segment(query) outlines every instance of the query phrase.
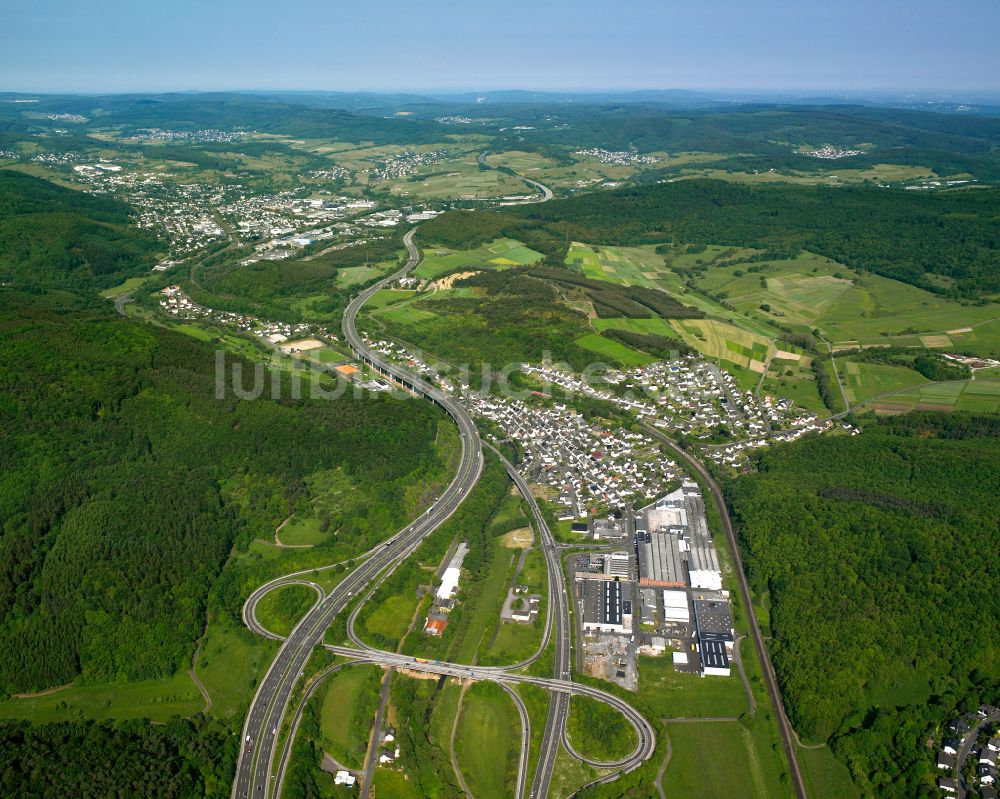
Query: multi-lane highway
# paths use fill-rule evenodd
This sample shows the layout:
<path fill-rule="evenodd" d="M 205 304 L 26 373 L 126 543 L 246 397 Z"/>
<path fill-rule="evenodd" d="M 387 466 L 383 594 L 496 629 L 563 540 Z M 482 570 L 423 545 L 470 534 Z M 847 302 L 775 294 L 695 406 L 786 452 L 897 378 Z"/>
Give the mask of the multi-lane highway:
<path fill-rule="evenodd" d="M 482 466 L 481 444 L 474 424 L 466 411 L 447 394 L 403 370 L 382 361 L 370 350 L 358 334 L 355 323 L 358 311 L 371 296 L 386 285 L 413 269 L 419 261 L 419 253 L 414 243 L 412 230 L 403 238 L 410 256 L 406 265 L 398 272 L 373 285 L 355 297 L 344 312 L 343 327 L 345 338 L 358 357 L 411 392 L 435 403 L 453 418 L 461 432 L 461 454 L 457 474 L 437 502 L 423 515 L 371 554 L 308 612 L 285 640 L 255 694 L 245 722 L 232 796 L 265 799 L 272 795 L 271 770 L 278 730 L 285 716 L 292 691 L 314 648 L 321 642 L 326 629 L 337 614 L 342 611 L 353 597 L 365 589 L 382 571 L 410 555 L 427 535 L 448 519 L 477 482 Z M 253 618 L 253 605 L 245 615 Z"/>
<path fill-rule="evenodd" d="M 244 606 L 244 621 L 254 632 L 284 642 L 254 696 L 246 720 L 232 796 L 262 799 L 277 796 L 299 716 L 297 712 L 276 773 L 273 768 L 278 735 L 295 686 L 314 648 L 319 645 L 332 619 L 356 597 L 367 595 L 438 526 L 448 519 L 478 480 L 483 464 L 482 446 L 472 418 L 456 400 L 432 385 L 377 356 L 357 333 L 356 318 L 364 303 L 378 291 L 410 272 L 420 261 L 412 230 L 403 238 L 409 257 L 402 269 L 369 287 L 352 299 L 344 314 L 342 328 L 346 341 L 359 359 L 402 388 L 441 407 L 458 425 L 461 438 L 461 455 L 457 474 L 443 494 L 426 513 L 386 542 L 353 560 L 362 560 L 329 594 L 307 577 L 316 570 L 307 570 L 272 580 L 253 593 Z M 326 647 L 351 660 L 472 679 L 493 679 L 506 687 L 519 682 L 537 685 L 553 692 L 539 760 L 530 796 L 540 798 L 547 794 L 559 746 L 564 739 L 570 695 L 591 696 L 620 710 L 636 730 L 638 743 L 633 755 L 608 765 L 625 771 L 638 767 L 655 749 L 655 735 L 649 723 L 627 703 L 608 693 L 571 682 L 571 643 L 568 606 L 558 548 L 525 481 L 508 461 L 497 453 L 533 512 L 549 574 L 549 603 L 542 644 L 534 655 L 523 662 L 498 669 L 438 662 L 430 664 L 402 655 L 370 649 L 353 634 L 353 613 L 348 628 L 358 648 Z M 310 585 L 317 593 L 317 601 L 285 639 L 266 629 L 256 620 L 256 603 L 270 590 L 289 583 Z M 554 635 L 555 643 L 554 678 L 529 677 L 516 670 L 541 657 Z M 517 794 L 522 797 L 526 788 L 527 748 L 531 730 L 523 704 L 515 696 L 524 732 Z M 542 193 L 542 202 L 553 195 L 547 188 L 530 180 Z"/>

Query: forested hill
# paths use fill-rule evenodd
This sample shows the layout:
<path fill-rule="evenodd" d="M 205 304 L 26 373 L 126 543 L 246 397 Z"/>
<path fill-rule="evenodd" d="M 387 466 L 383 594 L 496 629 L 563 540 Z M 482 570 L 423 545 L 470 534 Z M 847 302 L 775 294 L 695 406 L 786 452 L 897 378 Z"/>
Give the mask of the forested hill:
<path fill-rule="evenodd" d="M 0 305 L 0 520 L 0 692 L 32 690 L 65 683 L 80 675 L 89 680 L 141 679 L 167 675 L 186 667 L 205 620 L 206 596 L 232 545 L 255 535 L 268 535 L 302 496 L 304 476 L 338 465 L 357 480 L 381 482 L 406 475 L 428 458 L 435 428 L 432 411 L 421 404 L 382 400 L 214 400 L 214 361 L 211 347 L 188 337 L 133 323 L 103 310 L 62 313 Z"/>
<path fill-rule="evenodd" d="M 865 791 L 879 797 L 933 796 L 934 752 L 926 747 L 927 736 L 959 708 L 977 707 L 981 700 L 1000 704 L 1000 639 L 996 636 L 1000 609 L 1000 571 L 997 566 L 1000 531 L 995 502 L 1000 493 L 1000 417 L 915 413 L 883 420 L 864 419 L 865 432 L 860 437 L 826 436 L 775 447 L 758 457 L 759 473 L 731 481 L 726 490 L 745 550 L 748 573 L 756 594 L 769 596 L 773 659 L 793 724 L 803 738 L 829 742 Z"/>
<path fill-rule="evenodd" d="M 485 214 L 451 213 L 425 224 L 424 238 L 446 244 L 491 239 L 499 235 L 509 235 L 561 261 L 571 240 L 605 244 L 698 243 L 746 246 L 787 253 L 808 249 L 858 269 L 870 271 L 934 291 L 971 298 L 1000 292 L 1000 190 L 983 188 L 929 193 L 863 187 L 754 186 L 698 179 L 590 194 Z"/>
<path fill-rule="evenodd" d="M 116 200 L 67 189 L 36 177 L 8 170 L 0 170 L 0 284 L 12 284 L 20 287 L 95 290 L 113 285 L 125 277 L 147 271 L 154 262 L 159 243 L 152 234 L 133 226 L 131 208 Z"/>

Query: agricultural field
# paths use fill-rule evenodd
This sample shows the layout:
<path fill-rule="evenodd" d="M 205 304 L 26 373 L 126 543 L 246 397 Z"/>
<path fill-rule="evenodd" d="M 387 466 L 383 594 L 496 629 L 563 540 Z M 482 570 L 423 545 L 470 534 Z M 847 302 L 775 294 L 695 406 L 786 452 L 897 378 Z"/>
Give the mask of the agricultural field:
<path fill-rule="evenodd" d="M 880 395 L 925 384 L 929 382 L 924 376 L 912 369 L 900 366 L 852 361 L 841 357 L 837 362 L 838 371 L 848 401 L 853 405 Z"/>
<path fill-rule="evenodd" d="M 511 239 L 497 239 L 487 245 L 483 245 L 473 250 L 461 251 L 433 245 L 425 247 L 423 252 L 424 258 L 413 274 L 417 277 L 433 280 L 455 272 L 477 271 L 527 265 L 541 261 L 544 256 Z"/>
<path fill-rule="evenodd" d="M 620 247 L 592 246 L 574 241 L 570 246 L 565 261 L 568 266 L 580 270 L 587 278 L 612 282 L 628 286 L 637 285 L 649 288 L 660 288 L 656 280 L 665 269 L 663 257 L 655 252 L 653 247 Z"/>
<path fill-rule="evenodd" d="M 722 249 L 709 247 L 701 256 L 702 263 L 695 280 L 699 288 L 729 303 L 748 318 L 768 324 L 783 324 L 805 333 L 816 328 L 837 349 L 879 345 L 921 346 L 940 349 L 956 349 L 984 355 L 1000 352 L 1000 303 L 964 304 L 886 277 L 856 271 L 823 256 L 804 252 L 795 258 L 748 263 L 739 260 L 740 255 L 722 257 Z M 676 258 L 673 264 L 685 265 Z"/>
<path fill-rule="evenodd" d="M 1000 411 L 1000 380 L 992 379 L 978 379 L 970 381 L 957 381 L 941 383 L 931 383 L 903 390 L 864 404 L 864 408 L 868 408 L 884 413 L 903 413 L 913 410 L 938 410 L 943 411 L 960 410 L 983 413 Z"/>
<path fill-rule="evenodd" d="M 764 337 L 729 323 L 711 319 L 694 319 L 690 320 L 672 320 L 671 325 L 674 330 L 686 343 L 702 352 L 707 358 L 718 361 L 721 365 L 732 364 L 760 375 L 765 373 L 768 360 L 773 351 L 773 343 Z"/>
<path fill-rule="evenodd" d="M 520 179 L 495 170 L 481 170 L 473 155 L 466 160 L 434 166 L 435 171 L 417 175 L 411 180 L 394 182 L 391 188 L 392 193 L 400 198 L 427 200 L 483 200 L 530 194 L 532 190 Z"/>

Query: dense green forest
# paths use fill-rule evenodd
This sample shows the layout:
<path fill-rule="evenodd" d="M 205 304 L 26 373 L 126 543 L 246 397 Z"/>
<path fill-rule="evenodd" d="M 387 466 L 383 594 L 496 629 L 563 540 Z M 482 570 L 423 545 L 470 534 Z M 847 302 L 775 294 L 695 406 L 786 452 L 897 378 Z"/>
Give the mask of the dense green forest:
<path fill-rule="evenodd" d="M 711 180 L 688 180 L 589 195 L 484 214 L 449 213 L 424 224 L 424 237 L 449 246 L 467 246 L 509 235 L 556 260 L 562 260 L 570 241 L 623 245 L 675 242 L 745 246 L 792 254 L 804 248 L 861 270 L 870 271 L 933 291 L 966 297 L 979 297 L 1000 291 L 1000 189 L 983 189 L 928 193 L 895 191 L 866 187 L 749 186 Z"/>
<path fill-rule="evenodd" d="M 430 408 L 376 397 L 362 402 L 346 398 L 328 401 L 215 399 L 214 361 L 209 347 L 188 337 L 135 324 L 102 311 L 62 313 L 0 306 L 0 448 L 5 466 L 0 491 L 4 529 L 0 547 L 0 641 L 0 691 L 32 690 L 66 682 L 81 674 L 90 680 L 139 679 L 169 674 L 187 663 L 204 621 L 205 596 L 232 545 L 269 530 L 307 497 L 303 479 L 316 470 L 341 466 L 350 477 L 367 482 L 391 481 L 424 465 L 436 428 Z"/>
<path fill-rule="evenodd" d="M 221 798 L 229 796 L 232 771 L 235 767 L 237 740 L 224 728 L 199 716 L 192 720 L 174 720 L 159 727 L 137 720 L 119 723 L 84 721 L 32 725 L 25 722 L 0 722 L 0 751 L 3 755 L 0 771 L 0 791 L 6 797 L 37 797 L 41 799 L 64 799 L 68 797 L 102 797 L 122 799 L 171 799 Z"/>
<path fill-rule="evenodd" d="M 775 447 L 757 456 L 758 473 L 733 480 L 725 487 L 740 533 L 749 579 L 758 596 L 769 596 L 773 659 L 793 725 L 805 739 L 827 741 L 865 791 L 880 797 L 925 796 L 935 771 L 927 736 L 957 709 L 1000 700 L 1000 642 L 995 633 L 1000 612 L 1000 573 L 996 568 L 1000 531 L 994 502 L 1000 493 L 1000 417 L 915 413 L 887 419 L 864 417 L 862 437 L 826 436 Z"/>
<path fill-rule="evenodd" d="M 339 314 L 347 304 L 349 292 L 330 289 L 340 269 L 384 262 L 395 262 L 402 247 L 401 236 L 397 234 L 365 242 L 362 246 L 345 248 L 313 256 L 308 260 L 298 258 L 278 261 L 263 260 L 249 265 L 241 265 L 228 254 L 209 258 L 198 270 L 195 278 L 181 276 L 180 281 L 193 300 L 210 307 L 293 323 L 306 322 Z"/>
<path fill-rule="evenodd" d="M 16 172 L 0 170 L 0 285 L 7 284 L 23 287 L 99 289 L 112 285 L 124 278 L 148 270 L 159 244 L 155 236 L 131 226 L 131 208 L 117 200 L 64 189 L 44 180 Z"/>
<path fill-rule="evenodd" d="M 271 536 L 278 522 L 307 505 L 333 473 L 343 485 L 370 485 L 371 517 L 333 529 L 331 547 L 366 541 L 408 504 L 410 481 L 442 471 L 433 447 L 441 415 L 428 404 L 379 397 L 295 400 L 286 386 L 278 399 L 238 400 L 231 391 L 218 398 L 213 347 L 188 336 L 121 318 L 93 291 L 150 266 L 145 251 L 129 244 L 147 241 L 130 227 L 125 206 L 10 173 L 0 173 L 0 225 L 21 220 L 38 240 L 44 269 L 19 259 L 14 284 L 0 287 L 0 586 L 0 696 L 73 682 L 110 682 L 162 677 L 188 668 L 210 605 L 237 620 L 246 587 L 264 580 L 260 558 L 236 558 L 222 571 L 232 549 L 244 550 L 254 536 Z M 160 727 L 142 723 L 0 724 L 0 783 L 6 796 L 227 796 L 238 745 L 231 731 L 197 718 Z M 58 260 L 78 245 L 65 226 L 50 223 L 52 214 L 69 216 L 85 240 L 102 241 L 106 257 Z"/>

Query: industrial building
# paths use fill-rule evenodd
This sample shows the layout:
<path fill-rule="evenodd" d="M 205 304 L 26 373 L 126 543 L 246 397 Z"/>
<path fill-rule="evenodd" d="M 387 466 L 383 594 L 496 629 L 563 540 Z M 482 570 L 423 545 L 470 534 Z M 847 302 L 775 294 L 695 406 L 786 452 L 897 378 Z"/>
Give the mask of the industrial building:
<path fill-rule="evenodd" d="M 663 615 L 665 622 L 680 623 L 686 624 L 690 622 L 690 614 L 689 599 L 687 593 L 681 590 L 664 590 L 662 593 L 664 610 Z"/>
<path fill-rule="evenodd" d="M 468 546 L 464 543 L 460 543 L 442 576 L 442 581 L 436 593 L 437 600 L 447 600 L 452 598 L 457 591 L 460 579 L 461 571 L 461 567 L 465 557 L 468 552 Z"/>
<path fill-rule="evenodd" d="M 679 588 L 687 586 L 697 589 L 717 591 L 722 589 L 722 576 L 716 550 L 707 526 L 702 497 L 697 484 L 686 480 L 681 488 L 663 497 L 640 511 L 635 521 L 637 551 L 639 562 L 640 584 L 644 586 L 667 588 Z"/>
<path fill-rule="evenodd" d="M 694 612 L 702 674 L 708 676 L 730 676 L 730 661 L 733 651 L 734 633 L 729 601 L 712 599 L 699 599 L 694 601 Z"/>
<path fill-rule="evenodd" d="M 629 583 L 616 580 L 599 580 L 580 580 L 580 605 L 582 609 L 582 626 L 584 632 L 617 633 L 631 632 L 632 626 L 632 604 Z"/>

